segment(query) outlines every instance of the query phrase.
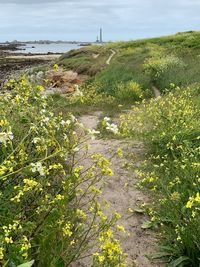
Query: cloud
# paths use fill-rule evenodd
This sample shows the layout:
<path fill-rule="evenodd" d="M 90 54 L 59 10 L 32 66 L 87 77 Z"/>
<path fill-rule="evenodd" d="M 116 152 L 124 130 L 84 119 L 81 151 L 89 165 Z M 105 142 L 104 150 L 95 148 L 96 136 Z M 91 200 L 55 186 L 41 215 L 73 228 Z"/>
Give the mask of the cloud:
<path fill-rule="evenodd" d="M 200 0 L 170 0 L 166 1 L 156 0 L 86 0 L 0 0 L 0 40 L 13 39 L 58 39 L 94 40 L 101 26 L 104 30 L 104 38 L 108 40 L 132 39 L 152 36 L 163 35 L 191 29 L 198 29 L 200 22 L 199 14 L 200 8 Z"/>

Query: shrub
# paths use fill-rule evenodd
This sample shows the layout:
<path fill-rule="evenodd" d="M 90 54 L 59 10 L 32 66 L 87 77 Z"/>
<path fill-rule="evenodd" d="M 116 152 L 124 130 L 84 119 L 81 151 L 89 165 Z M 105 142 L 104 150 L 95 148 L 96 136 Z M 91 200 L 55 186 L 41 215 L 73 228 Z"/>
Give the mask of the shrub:
<path fill-rule="evenodd" d="M 111 163 L 100 154 L 91 156 L 91 166 L 85 167 L 77 164 L 82 157 L 87 155 L 86 143 L 76 131 L 80 126 L 73 114 L 68 114 L 64 120 L 62 114 L 55 115 L 49 106 L 45 95 L 41 95 L 42 86 L 33 86 L 24 79 L 17 81 L 11 80 L 7 85 L 11 90 L 0 96 L 0 216 L 0 266 L 17 266 L 25 262 L 30 267 L 35 260 L 35 266 L 68 266 L 89 251 L 93 254 L 94 262 L 91 266 L 96 266 L 97 255 L 102 249 L 98 241 L 101 236 L 112 230 L 113 225 L 120 217 L 117 213 L 108 218 L 103 212 L 103 208 L 98 202 L 98 195 L 102 192 L 97 186 L 103 176 L 112 176 Z M 110 242 L 118 245 L 118 250 L 109 249 L 108 253 L 114 255 L 113 261 L 110 255 L 109 266 L 125 266 L 125 257 L 115 237 Z M 104 258 L 105 265 L 108 260 Z M 90 135 L 94 132 L 90 131 Z"/>
<path fill-rule="evenodd" d="M 116 94 L 115 94 L 117 98 L 123 101 L 129 101 L 131 102 L 141 100 L 144 96 L 143 92 L 139 84 L 134 81 L 130 81 L 126 83 L 119 83 L 117 86 L 116 90 Z"/>
<path fill-rule="evenodd" d="M 170 70 L 180 68 L 180 69 L 184 68 L 185 65 L 182 60 L 177 57 L 173 55 L 168 55 L 164 56 L 164 55 L 161 57 L 154 57 L 147 59 L 144 63 L 144 69 L 147 74 L 151 76 L 153 82 L 156 82 L 159 78 Z"/>
<path fill-rule="evenodd" d="M 200 244 L 200 238 L 198 234 L 200 230 L 200 215 L 199 211 L 200 207 L 200 184 L 199 169 L 200 155 L 199 151 L 200 143 L 200 119 L 199 98 L 199 84 L 193 87 L 185 89 L 177 88 L 175 92 L 167 94 L 165 97 L 156 99 L 143 103 L 142 107 L 135 107 L 131 113 L 122 117 L 121 128 L 121 132 L 126 136 L 133 136 L 134 134 L 143 135 L 144 139 L 148 145 L 152 154 L 149 162 L 140 173 L 141 179 L 140 185 L 148 188 L 153 192 L 154 202 L 154 206 L 150 213 L 154 224 L 160 225 L 165 246 L 161 248 L 166 251 L 162 254 L 168 256 L 168 260 L 174 263 L 169 266 L 174 266 L 178 262 L 184 266 L 193 267 L 199 266 Z"/>

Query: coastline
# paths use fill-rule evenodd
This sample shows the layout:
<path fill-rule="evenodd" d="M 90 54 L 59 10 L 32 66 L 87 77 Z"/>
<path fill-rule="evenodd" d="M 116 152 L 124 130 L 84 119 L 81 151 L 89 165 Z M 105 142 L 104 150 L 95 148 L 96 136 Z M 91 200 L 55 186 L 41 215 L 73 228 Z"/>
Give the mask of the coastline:
<path fill-rule="evenodd" d="M 2 51 L 0 49 L 0 90 L 1 90 L 5 82 L 14 76 L 17 76 L 18 73 L 22 72 L 34 67 L 38 67 L 47 65 L 51 64 L 59 58 L 62 54 L 63 53 L 57 53 L 33 54 L 29 54 L 17 53 L 17 51 L 14 53 L 10 53 L 6 50 Z"/>

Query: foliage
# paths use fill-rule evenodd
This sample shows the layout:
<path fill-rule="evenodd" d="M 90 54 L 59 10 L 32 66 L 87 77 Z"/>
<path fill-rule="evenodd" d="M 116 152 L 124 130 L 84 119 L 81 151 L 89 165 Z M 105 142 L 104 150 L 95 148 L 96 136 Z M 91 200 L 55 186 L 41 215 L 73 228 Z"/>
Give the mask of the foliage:
<path fill-rule="evenodd" d="M 125 102 L 133 102 L 138 100 L 138 95 L 133 93 L 129 95 L 129 92 L 133 92 L 132 88 L 130 87 L 134 87 L 130 85 L 138 84 L 138 88 L 140 87 L 141 94 L 145 96 L 143 97 L 149 97 L 150 93 L 148 89 L 147 90 L 149 83 L 149 77 L 146 76 L 142 73 L 138 73 L 138 71 L 136 71 L 130 66 L 124 66 L 124 64 L 118 63 L 113 63 L 112 65 L 96 75 L 94 79 L 91 80 L 91 84 L 97 84 L 98 92 L 107 94 L 112 96 L 119 100 L 121 100 Z M 122 91 L 122 90 L 124 90 L 124 95 Z"/>
<path fill-rule="evenodd" d="M 104 214 L 104 208 L 98 201 L 98 197 L 101 191 L 97 185 L 103 177 L 113 175 L 110 161 L 99 154 L 91 155 L 91 166 L 85 167 L 76 163 L 87 156 L 87 146 L 85 138 L 77 133 L 81 126 L 72 114 L 68 114 L 64 120 L 62 113 L 56 115 L 49 106 L 47 97 L 40 93 L 45 89 L 41 86 L 32 85 L 24 79 L 18 81 L 11 80 L 6 86 L 12 90 L 0 95 L 0 209 L 0 266 L 17 266 L 21 264 L 28 267 L 35 260 L 35 266 L 68 266 L 75 261 L 90 251 L 94 258 L 92 266 L 96 266 L 97 253 L 102 253 L 102 249 L 107 256 L 104 260 L 106 266 L 125 266 L 125 256 L 117 240 L 113 236 L 109 246 L 101 247 L 99 239 L 113 228 L 120 216 L 116 213 L 109 217 Z M 96 132 L 89 130 L 89 135 L 93 137 Z"/>
<path fill-rule="evenodd" d="M 138 172 L 141 178 L 140 186 L 149 188 L 153 192 L 154 200 L 154 209 L 151 208 L 149 212 L 153 222 L 161 226 L 162 235 L 165 241 L 166 248 L 171 247 L 171 251 L 168 255 L 170 261 L 177 258 L 171 266 L 176 266 L 175 262 L 181 263 L 185 266 L 199 266 L 200 245 L 200 241 L 198 233 L 200 230 L 200 212 L 200 188 L 199 184 L 200 180 L 199 174 L 200 150 L 200 103 L 199 98 L 200 88 L 198 84 L 192 87 L 184 89 L 180 88 L 176 88 L 175 92 L 167 94 L 165 97 L 156 99 L 149 102 L 144 101 L 142 106 L 135 107 L 131 113 L 121 118 L 121 131 L 124 136 L 132 136 L 136 134 L 142 135 L 149 146 L 152 153 L 150 160 L 143 169 Z"/>
<path fill-rule="evenodd" d="M 169 56 L 155 58 L 157 57 L 155 57 L 147 59 L 144 63 L 144 69 L 146 73 L 150 75 L 153 81 L 154 82 L 155 82 L 163 75 L 169 71 L 176 68 L 184 68 L 185 65 L 184 64 L 179 58 L 173 55 L 167 55 Z"/>
<path fill-rule="evenodd" d="M 128 101 L 132 102 L 141 100 L 144 96 L 143 92 L 139 84 L 133 81 L 130 81 L 126 83 L 121 83 L 117 85 L 116 96 L 119 99 L 123 101 Z"/>
<path fill-rule="evenodd" d="M 61 56 L 61 57 L 58 62 L 60 66 L 61 65 L 67 69 L 73 70 L 79 73 L 82 73 L 90 75 L 94 75 L 101 69 L 105 67 L 107 58 L 109 57 L 110 53 L 104 46 L 90 46 L 92 47 L 88 47 L 77 50 L 73 50 Z"/>
<path fill-rule="evenodd" d="M 112 96 L 105 93 L 101 93 L 99 92 L 99 88 L 98 83 L 89 83 L 82 87 L 84 97 L 83 98 L 83 102 L 88 105 L 96 106 L 103 105 L 111 105 L 115 102 L 115 98 Z"/>
<path fill-rule="evenodd" d="M 200 60 L 199 56 L 200 52 L 200 32 L 190 31 L 188 32 L 178 33 L 174 35 L 157 38 L 153 38 L 135 41 L 109 43 L 103 46 L 92 46 L 75 51 L 68 52 L 62 56 L 58 63 L 65 66 L 65 68 L 88 74 L 92 77 L 91 83 L 98 84 L 99 86 L 98 91 L 103 92 L 109 95 L 115 96 L 118 84 L 123 83 L 124 85 L 130 81 L 134 81 L 139 84 L 143 92 L 144 98 L 148 98 L 153 95 L 152 88 L 152 83 L 158 87 L 160 91 L 165 92 L 165 89 L 170 87 L 171 82 L 172 83 L 178 86 L 188 86 L 195 82 L 200 82 L 199 70 L 200 64 Z M 110 49 L 114 49 L 116 53 L 109 66 L 105 63 L 110 54 Z M 99 55 L 96 59 L 93 55 Z M 146 71 L 144 73 L 144 66 Z"/>

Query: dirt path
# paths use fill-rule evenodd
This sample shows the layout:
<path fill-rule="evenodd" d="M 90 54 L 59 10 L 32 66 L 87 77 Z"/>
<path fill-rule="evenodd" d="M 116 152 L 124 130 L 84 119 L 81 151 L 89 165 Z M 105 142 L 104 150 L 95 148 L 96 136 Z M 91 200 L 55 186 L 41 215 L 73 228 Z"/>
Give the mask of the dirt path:
<path fill-rule="evenodd" d="M 122 235 L 117 237 L 122 241 L 122 246 L 125 252 L 129 255 L 128 262 L 128 267 L 134 266 L 141 267 L 158 267 L 163 266 L 159 263 L 152 263 L 148 258 L 155 250 L 154 246 L 155 246 L 157 242 L 156 235 L 152 230 L 143 230 L 141 226 L 143 222 L 150 218 L 143 214 L 127 212 L 129 208 L 133 209 L 139 206 L 140 204 L 148 202 L 148 197 L 136 188 L 136 185 L 138 181 L 138 177 L 134 172 L 123 167 L 126 158 L 120 158 L 116 153 L 117 149 L 120 148 L 130 157 L 135 159 L 135 164 L 139 165 L 141 159 L 145 152 L 145 150 L 142 143 L 136 142 L 131 143 L 126 141 L 112 139 L 108 140 L 97 139 L 90 142 L 90 153 L 100 153 L 108 158 L 112 158 L 112 168 L 114 172 L 114 177 L 109 177 L 104 186 L 100 201 L 107 200 L 110 204 L 110 212 L 117 211 L 122 214 L 122 218 L 119 223 L 124 226 L 126 230 L 130 233 L 129 237 Z M 97 112 L 91 115 L 85 115 L 80 118 L 80 122 L 84 123 L 84 126 L 91 129 L 95 129 L 97 126 L 101 112 Z M 88 262 L 78 262 L 78 267 L 89 267 Z"/>
<path fill-rule="evenodd" d="M 157 87 L 153 86 L 152 87 L 153 91 L 156 98 L 160 96 L 161 96 L 161 92 L 160 91 Z"/>
<path fill-rule="evenodd" d="M 110 63 L 113 57 L 115 56 L 116 52 L 116 50 L 115 52 L 112 48 L 110 51 L 112 52 L 110 56 L 106 62 L 107 65 L 110 65 Z"/>

